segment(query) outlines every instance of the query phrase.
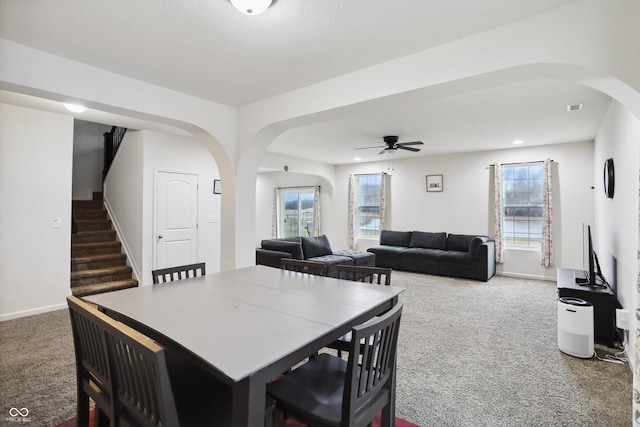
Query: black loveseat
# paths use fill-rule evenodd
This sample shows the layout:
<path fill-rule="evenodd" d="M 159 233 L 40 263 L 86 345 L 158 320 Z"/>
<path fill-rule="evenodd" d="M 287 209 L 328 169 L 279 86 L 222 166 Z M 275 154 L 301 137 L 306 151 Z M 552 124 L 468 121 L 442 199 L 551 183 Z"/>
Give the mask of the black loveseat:
<path fill-rule="evenodd" d="M 495 274 L 495 246 L 494 241 L 485 236 L 450 234 L 443 232 L 423 232 L 419 231 L 407 232 L 383 230 L 380 237 L 380 245 L 368 249 L 368 251 L 375 254 L 376 266 L 401 270 L 487 281 Z"/>
<path fill-rule="evenodd" d="M 324 234 L 320 236 L 306 237 L 298 237 L 271 239 L 261 241 L 261 248 L 256 248 L 256 264 L 270 266 L 280 268 L 280 263 L 282 258 L 289 258 L 320 262 L 327 266 L 327 275 L 330 277 L 337 277 L 337 265 L 375 266 L 375 254 L 367 252 L 360 252 L 349 250 L 342 250 L 333 252 L 328 239 Z"/>

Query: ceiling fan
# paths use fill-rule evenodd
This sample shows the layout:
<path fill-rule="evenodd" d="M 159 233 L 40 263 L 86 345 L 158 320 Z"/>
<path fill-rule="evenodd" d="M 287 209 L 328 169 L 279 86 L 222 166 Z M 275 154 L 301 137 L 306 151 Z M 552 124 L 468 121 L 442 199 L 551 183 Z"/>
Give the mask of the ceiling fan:
<path fill-rule="evenodd" d="M 398 136 L 384 136 L 383 140 L 386 145 L 378 146 L 356 148 L 356 150 L 368 149 L 375 148 L 383 148 L 379 154 L 382 154 L 391 150 L 396 150 L 400 149 L 415 152 L 417 152 L 421 150 L 410 146 L 417 145 L 423 145 L 423 141 L 402 142 L 398 143 Z"/>

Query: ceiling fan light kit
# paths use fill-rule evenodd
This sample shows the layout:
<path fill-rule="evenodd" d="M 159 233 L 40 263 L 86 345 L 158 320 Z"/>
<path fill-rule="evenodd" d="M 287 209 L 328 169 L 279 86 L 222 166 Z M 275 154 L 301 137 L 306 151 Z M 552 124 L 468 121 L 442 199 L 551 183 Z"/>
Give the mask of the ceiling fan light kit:
<path fill-rule="evenodd" d="M 272 4 L 274 0 L 229 0 L 232 5 L 239 11 L 245 14 L 250 15 L 258 15 L 262 13 L 268 9 Z"/>

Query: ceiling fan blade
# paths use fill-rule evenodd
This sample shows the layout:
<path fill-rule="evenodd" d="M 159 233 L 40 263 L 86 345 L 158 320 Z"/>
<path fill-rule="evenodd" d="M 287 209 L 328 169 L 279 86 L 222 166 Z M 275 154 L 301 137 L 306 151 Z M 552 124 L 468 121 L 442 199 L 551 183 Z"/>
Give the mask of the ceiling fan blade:
<path fill-rule="evenodd" d="M 398 149 L 409 150 L 407 151 L 417 152 L 421 150 L 417 148 L 409 147 L 400 145 L 399 144 Z"/>
<path fill-rule="evenodd" d="M 386 146 L 381 146 L 379 145 L 377 146 L 363 147 L 355 148 L 355 150 L 362 150 L 366 149 L 381 148 Z"/>
<path fill-rule="evenodd" d="M 382 151 L 381 150 L 379 154 L 384 154 L 385 152 L 389 150 L 388 146 L 386 149 L 385 147 Z"/>
<path fill-rule="evenodd" d="M 423 145 L 423 142 L 421 141 L 415 141 L 411 142 L 406 142 L 398 143 L 399 146 L 418 145 Z"/>

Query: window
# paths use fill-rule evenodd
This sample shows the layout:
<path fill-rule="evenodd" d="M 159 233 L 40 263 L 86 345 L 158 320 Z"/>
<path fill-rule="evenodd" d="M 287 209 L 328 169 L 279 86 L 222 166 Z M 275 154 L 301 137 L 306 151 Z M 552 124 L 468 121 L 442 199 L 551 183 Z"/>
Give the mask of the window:
<path fill-rule="evenodd" d="M 374 238 L 380 236 L 381 214 L 381 200 L 382 174 L 373 174 L 369 175 L 357 175 L 356 189 L 357 193 L 356 199 L 357 203 L 355 215 L 355 232 L 357 238 Z"/>
<path fill-rule="evenodd" d="M 542 161 L 533 163 L 527 163 L 503 165 L 502 170 L 504 196 L 503 207 L 503 230 L 504 242 L 506 246 L 540 248 L 542 237 L 542 226 L 544 187 L 544 169 Z"/>
<path fill-rule="evenodd" d="M 313 236 L 314 225 L 313 223 L 314 213 L 314 187 L 301 187 L 299 188 L 289 188 L 280 190 L 280 225 L 278 229 L 278 237 Z"/>

